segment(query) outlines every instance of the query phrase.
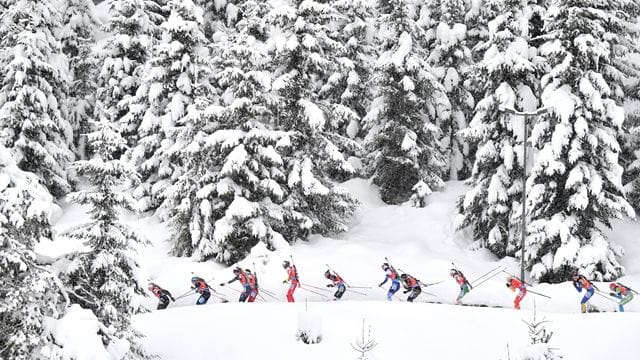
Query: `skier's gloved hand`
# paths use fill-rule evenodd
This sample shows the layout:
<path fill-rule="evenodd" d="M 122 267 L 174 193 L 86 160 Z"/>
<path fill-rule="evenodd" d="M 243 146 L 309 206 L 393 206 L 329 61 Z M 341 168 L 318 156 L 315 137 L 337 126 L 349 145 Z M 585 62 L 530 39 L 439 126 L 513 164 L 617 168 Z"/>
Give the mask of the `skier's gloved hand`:
<path fill-rule="evenodd" d="M 411 289 L 408 289 L 402 292 L 405 294 L 411 291 Z"/>
<path fill-rule="evenodd" d="M 176 301 L 174 297 L 171 297 L 172 302 L 175 302 Z"/>
<path fill-rule="evenodd" d="M 221 283 L 218 285 L 222 286 L 225 286 L 225 283 Z"/>
<path fill-rule="evenodd" d="M 609 295 L 614 297 L 617 295 L 614 293 L 609 293 Z"/>
<path fill-rule="evenodd" d="M 326 287 L 334 287 L 334 285 L 332 284 L 327 284 Z"/>
<path fill-rule="evenodd" d="M 380 287 L 384 286 L 383 285 L 383 283 L 381 283 L 377 286 Z"/>
<path fill-rule="evenodd" d="M 194 290 L 195 288 L 195 286 L 191 286 L 191 289 Z"/>
<path fill-rule="evenodd" d="M 284 279 L 282 283 L 285 284 L 289 281 L 286 279 L 285 280 Z"/>

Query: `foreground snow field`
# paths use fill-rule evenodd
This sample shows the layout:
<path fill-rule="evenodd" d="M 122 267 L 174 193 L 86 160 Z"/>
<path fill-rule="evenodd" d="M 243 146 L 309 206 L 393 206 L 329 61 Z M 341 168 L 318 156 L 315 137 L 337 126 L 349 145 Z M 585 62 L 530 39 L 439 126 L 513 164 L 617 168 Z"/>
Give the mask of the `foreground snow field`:
<path fill-rule="evenodd" d="M 380 344 L 371 352 L 373 359 L 465 359 L 490 360 L 507 359 L 508 348 L 512 359 L 519 359 L 519 354 L 529 341 L 526 325 L 520 319 L 531 320 L 532 312 L 527 310 L 519 312 L 511 309 L 478 308 L 418 303 L 367 301 L 369 302 L 347 301 L 343 302 L 310 302 L 307 309 L 321 314 L 323 339 L 319 344 L 307 345 L 295 339 L 298 313 L 305 311 L 305 303 L 251 304 L 234 303 L 176 308 L 137 317 L 135 323 L 147 336 L 144 342 L 166 360 L 197 359 L 241 360 L 258 359 L 356 359 L 358 355 L 350 346 L 360 336 L 363 317 L 371 328 L 371 337 Z M 632 348 L 640 333 L 640 313 L 570 314 L 537 314 L 548 319 L 547 329 L 554 332 L 551 343 L 568 359 L 601 359 L 634 358 Z"/>
<path fill-rule="evenodd" d="M 595 295 L 590 302 L 607 313 L 579 314 L 581 294 L 577 293 L 570 283 L 537 285 L 531 289 L 549 296 L 551 300 L 530 294 L 522 302 L 523 311 L 511 310 L 514 294 L 503 285 L 506 274 L 502 273 L 470 292 L 464 299 L 466 303 L 501 306 L 506 308 L 465 307 L 452 305 L 459 289 L 448 273 L 453 261 L 471 281 L 499 265 L 517 275 L 520 266 L 515 259 L 498 260 L 486 251 L 473 249 L 468 235 L 454 231 L 455 199 L 466 190 L 461 182 L 449 182 L 445 191 L 433 194 L 427 208 L 384 205 L 365 180 L 353 180 L 344 184 L 362 203 L 349 232 L 333 239 L 316 236 L 308 242 L 300 242 L 288 249 L 271 252 L 259 246 L 240 265 L 244 268 L 256 268 L 261 286 L 277 294 L 282 302 L 287 286 L 281 283 L 286 274 L 280 263 L 293 256 L 304 288 L 296 290 L 296 304 L 281 303 L 266 296 L 253 304 L 237 304 L 239 284 L 217 286 L 233 277 L 231 270 L 211 262 L 199 263 L 190 259 L 167 256 L 169 231 L 154 217 L 127 216 L 125 221 L 147 238 L 153 245 L 139 250 L 142 282 L 150 279 L 171 291 L 176 297 L 189 292 L 191 275 L 201 276 L 231 303 L 222 304 L 213 296 L 206 306 L 195 306 L 195 294 L 180 299 L 165 311 L 155 311 L 136 317 L 134 322 L 147 336 L 145 342 L 151 351 L 167 359 L 356 359 L 358 354 L 349 346 L 359 336 L 363 319 L 372 326 L 372 336 L 380 345 L 373 350 L 376 359 L 396 359 L 407 357 L 438 359 L 507 359 L 507 345 L 512 359 L 519 359 L 518 353 L 528 344 L 527 326 L 521 320 L 532 321 L 534 300 L 540 316 L 551 320 L 547 327 L 554 332 L 552 343 L 568 359 L 598 359 L 633 356 L 632 345 L 640 334 L 640 300 L 636 299 L 627 306 L 625 313 L 614 313 L 617 304 L 603 296 Z M 427 288 L 414 304 L 402 302 L 407 296 L 399 293 L 395 302 L 384 301 L 389 283 L 382 290 L 376 286 L 385 278 L 380 266 L 386 256 L 395 267 L 410 273 L 426 283 L 445 281 Z M 640 246 L 635 234 L 640 233 L 638 223 L 619 222 L 609 236 L 626 248 L 626 256 L 622 261 L 629 274 L 620 280 L 632 287 L 640 288 Z M 305 309 L 305 299 L 309 310 L 321 316 L 323 340 L 319 344 L 307 345 L 295 339 L 298 314 Z M 322 277 L 327 263 L 351 285 L 372 288 L 356 290 L 367 295 L 347 291 L 342 302 L 332 302 L 310 290 L 330 297 L 332 293 L 305 286 L 324 287 L 328 282 Z M 55 226 L 59 233 L 71 228 L 86 217 L 80 207 L 67 207 Z M 37 249 L 41 255 L 54 256 L 79 249 L 79 244 L 63 240 L 41 245 Z M 151 297 L 144 301 L 155 310 L 156 299 Z M 601 289 L 607 290 L 607 283 L 596 283 Z M 445 304 L 429 304 L 424 301 L 440 302 Z"/>

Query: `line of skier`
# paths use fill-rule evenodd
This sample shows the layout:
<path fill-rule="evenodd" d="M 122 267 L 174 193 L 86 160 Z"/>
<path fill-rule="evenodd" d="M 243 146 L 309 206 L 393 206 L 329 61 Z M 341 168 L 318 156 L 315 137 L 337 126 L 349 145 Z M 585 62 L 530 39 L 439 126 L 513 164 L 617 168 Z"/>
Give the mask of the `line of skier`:
<path fill-rule="evenodd" d="M 391 284 L 387 292 L 387 300 L 391 301 L 402 285 L 404 294 L 409 294 L 406 301 L 412 302 L 423 292 L 422 288 L 442 283 L 442 281 L 429 284 L 425 284 L 415 277 L 392 266 L 387 258 L 381 267 L 385 275 L 384 279 L 378 286 L 382 288 L 387 282 Z M 586 291 L 580 303 L 582 314 L 588 311 L 587 303 L 594 294 L 616 298 L 618 300 L 609 299 L 617 303 L 619 312 L 624 312 L 624 306 L 632 300 L 636 291 L 618 282 L 612 282 L 609 286 L 610 292 L 607 294 L 601 291 L 583 275 L 575 274 L 572 278 L 575 289 L 579 292 Z M 166 309 L 170 302 L 189 295 L 194 292 L 200 295 L 196 302 L 197 305 L 205 305 L 212 295 L 226 303 L 226 297 L 210 287 L 204 279 L 196 276 L 191 278 L 192 285 L 190 291 L 176 298 L 172 296 L 170 292 L 154 283 L 149 283 L 149 289 L 159 300 L 157 310 Z M 260 292 L 273 299 L 279 300 L 277 294 L 259 287 L 257 275 L 249 269 L 236 267 L 232 270 L 234 277 L 227 281 L 219 284 L 220 288 L 238 281 L 242 287 L 240 294 L 238 302 L 255 302 L 258 297 L 267 302 Z M 459 286 L 460 290 L 455 300 L 455 304 L 461 305 L 464 297 L 475 287 L 500 274 L 506 272 L 500 265 L 471 282 L 455 267 L 450 270 L 450 275 Z M 515 276 L 507 273 L 506 287 L 517 293 L 513 303 L 515 309 L 520 309 L 522 301 L 528 292 L 551 299 L 550 297 L 530 289 L 531 285 Z M 324 276 L 330 283 L 325 287 L 337 289 L 333 295 L 333 300 L 340 300 L 349 286 L 349 290 L 363 295 L 367 295 L 351 288 L 362 288 L 366 289 L 371 287 L 350 287 L 341 276 L 330 268 L 325 271 Z M 288 302 L 295 302 L 294 295 L 296 289 L 301 287 L 300 281 L 297 269 L 293 262 L 286 260 L 281 263 L 286 272 L 286 277 L 282 284 L 289 284 L 285 297 Z M 324 289 L 311 285 L 305 285 L 304 290 L 326 297 L 317 291 Z"/>

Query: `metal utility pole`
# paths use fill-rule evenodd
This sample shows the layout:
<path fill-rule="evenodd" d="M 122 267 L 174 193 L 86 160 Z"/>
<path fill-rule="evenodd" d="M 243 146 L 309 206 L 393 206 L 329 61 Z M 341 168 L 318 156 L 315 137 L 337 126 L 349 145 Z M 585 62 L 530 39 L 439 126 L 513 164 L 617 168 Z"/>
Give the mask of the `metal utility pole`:
<path fill-rule="evenodd" d="M 520 280 L 525 281 L 525 252 L 526 226 L 526 189 L 527 169 L 527 148 L 528 130 L 527 125 L 530 120 L 535 120 L 535 118 L 548 112 L 551 108 L 548 107 L 540 108 L 532 112 L 525 112 L 517 111 L 511 108 L 500 106 L 499 111 L 515 116 L 524 116 L 523 131 L 523 167 L 522 180 L 523 184 L 522 195 L 522 207 L 521 252 L 521 267 Z"/>

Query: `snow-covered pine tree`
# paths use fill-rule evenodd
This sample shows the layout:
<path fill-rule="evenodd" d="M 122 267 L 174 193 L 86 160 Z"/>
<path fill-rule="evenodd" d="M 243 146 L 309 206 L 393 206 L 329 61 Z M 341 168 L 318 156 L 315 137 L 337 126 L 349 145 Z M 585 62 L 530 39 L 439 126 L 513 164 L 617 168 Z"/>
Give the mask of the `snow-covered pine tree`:
<path fill-rule="evenodd" d="M 63 196 L 71 190 L 73 177 L 66 171 L 68 162 L 74 159 L 70 148 L 72 137 L 72 128 L 61 112 L 61 105 L 66 101 L 67 71 L 60 43 L 54 34 L 61 28 L 61 14 L 52 4 L 50 0 L 21 0 L 13 3 L 0 14 L 0 65 L 4 72 L 0 92 L 0 143 L 12 150 L 19 167 L 24 170 L 35 173 L 55 198 Z"/>
<path fill-rule="evenodd" d="M 624 166 L 624 170 L 622 179 L 627 200 L 633 206 L 636 213 L 640 212 L 640 99 L 627 98 L 624 106 L 625 112 L 625 128 L 629 130 L 622 137 L 623 141 L 621 144 L 621 162 Z M 634 87 L 635 93 L 640 96 L 640 87 L 637 83 Z"/>
<path fill-rule="evenodd" d="M 206 55 L 205 38 L 201 28 L 203 20 L 202 10 L 191 1 L 169 0 L 168 5 L 170 14 L 166 21 L 162 23 L 162 39 L 154 48 L 145 70 L 141 85 L 129 104 L 130 112 L 122 119 L 128 123 L 138 123 L 139 141 L 129 156 L 142 178 L 142 182 L 135 190 L 134 195 L 141 201 L 141 210 L 155 210 L 164 200 L 164 190 L 173 183 L 180 174 L 181 165 L 177 156 L 180 147 L 175 145 L 176 125 L 187 113 L 188 106 L 194 102 L 196 84 L 201 80 Z"/>
<path fill-rule="evenodd" d="M 150 14 L 149 9 L 156 9 L 155 1 L 147 0 L 109 0 L 109 20 L 108 31 L 110 35 L 99 55 L 102 65 L 97 80 L 96 103 L 96 117 L 98 121 L 119 122 L 122 129 L 121 133 L 130 148 L 135 146 L 139 139 L 138 129 L 140 125 L 141 119 L 129 117 L 122 119 L 129 111 L 129 102 L 136 92 L 141 81 L 142 71 L 149 57 L 150 50 L 155 41 L 154 34 L 156 32 L 154 23 L 157 13 Z"/>
<path fill-rule="evenodd" d="M 489 32 L 488 23 L 497 16 L 497 4 L 496 0 L 468 0 L 467 12 L 465 15 L 464 23 L 467 29 L 466 40 L 466 45 L 472 52 L 472 58 L 474 63 L 481 61 L 484 57 L 484 51 L 478 48 L 478 45 L 485 43 L 489 40 Z M 484 94 L 478 94 L 479 96 L 477 100 L 482 99 Z"/>
<path fill-rule="evenodd" d="M 370 83 L 373 63 L 377 55 L 373 42 L 375 29 L 375 8 L 370 0 L 336 0 L 331 5 L 342 15 L 335 20 L 331 28 L 336 30 L 330 35 L 343 45 L 339 48 L 343 52 L 336 54 L 336 60 L 339 65 L 330 73 L 320 91 L 321 96 L 332 103 L 332 110 L 335 114 L 334 118 L 343 119 L 336 125 L 338 134 L 354 139 L 361 134 L 361 120 L 365 115 L 372 98 Z M 344 152 L 358 155 L 361 151 L 360 147 L 351 142 L 343 143 L 345 147 Z"/>
<path fill-rule="evenodd" d="M 310 220 L 288 208 L 286 203 L 288 192 L 284 164 L 278 144 L 289 141 L 287 132 L 273 130 L 272 117 L 265 103 L 271 83 L 269 73 L 264 69 L 267 63 L 261 42 L 266 36 L 263 18 L 270 8 L 267 4 L 250 0 L 239 4 L 243 17 L 228 40 L 216 67 L 221 69 L 214 77 L 216 84 L 225 93 L 221 105 L 210 105 L 205 109 L 200 108 L 206 100 L 191 106 L 177 141 L 182 151 L 180 155 L 184 164 L 184 173 L 168 191 L 169 196 L 166 202 L 174 229 L 174 253 L 181 255 L 194 255 L 201 260 L 211 257 L 226 264 L 232 264 L 244 258 L 256 243 L 263 242 L 269 250 L 285 245 L 284 237 L 290 228 L 299 229 Z"/>
<path fill-rule="evenodd" d="M 243 17 L 241 9 L 245 0 L 196 0 L 196 4 L 203 9 L 203 30 L 206 37 L 210 42 L 214 42 L 223 41 L 229 30 L 233 29 L 237 21 Z"/>
<path fill-rule="evenodd" d="M 0 359 L 32 359 L 41 358 L 43 347 L 52 345 L 45 328 L 45 317 L 57 318 L 61 303 L 60 288 L 54 282 L 52 275 L 36 264 L 33 248 L 37 242 L 51 237 L 51 230 L 49 221 L 53 200 L 47 189 L 39 184 L 39 179 L 31 173 L 25 172 L 18 168 L 9 150 L 0 143 Z"/>
<path fill-rule="evenodd" d="M 601 230 L 602 226 L 611 227 L 611 219 L 634 215 L 634 211 L 624 198 L 621 177 L 623 170 L 619 163 L 620 148 L 615 135 L 623 123 L 625 115 L 615 92 L 619 84 L 611 80 L 610 75 L 619 71 L 619 56 L 626 56 L 625 41 L 637 3 L 623 0 L 594 3 L 590 1 L 555 2 L 549 10 L 546 31 L 551 36 L 541 49 L 551 69 L 542 79 L 544 105 L 553 107 L 555 111 L 538 122 L 532 134 L 532 143 L 539 150 L 528 183 L 530 190 L 528 203 L 531 220 L 527 242 L 527 264 L 531 271 L 531 276 L 542 281 L 565 281 L 570 273 L 579 272 L 592 279 L 612 280 L 624 272 L 617 258 L 622 254 L 622 249 L 608 240 Z"/>
<path fill-rule="evenodd" d="M 270 109 L 276 120 L 276 129 L 289 132 L 290 143 L 280 145 L 286 170 L 287 181 L 290 192 L 289 206 L 312 220 L 286 239 L 292 241 L 299 237 L 304 239 L 310 231 L 324 234 L 344 231 L 355 208 L 355 199 L 344 189 L 334 184 L 330 178 L 346 179 L 356 172 L 337 145 L 349 140 L 334 131 L 341 120 L 331 110 L 335 104 L 318 96 L 321 87 L 337 65 L 336 54 L 340 54 L 342 45 L 330 37 L 328 26 L 336 21 L 337 11 L 329 3 L 306 0 L 302 1 L 296 0 L 293 6 L 283 5 L 272 10 L 266 18 L 273 36 L 266 43 L 273 57 L 272 63 L 275 79 L 272 86 L 273 98 L 270 102 Z"/>
<path fill-rule="evenodd" d="M 426 4 L 425 18 L 428 26 L 427 35 L 429 56 L 427 60 L 434 75 L 444 87 L 451 105 L 450 117 L 443 119 L 439 126 L 442 132 L 442 137 L 440 141 L 448 163 L 448 171 L 443 176 L 446 180 L 451 179 L 455 180 L 469 177 L 473 166 L 473 158 L 468 144 L 458 132 L 467 127 L 467 121 L 472 115 L 474 104 L 474 97 L 467 89 L 465 83 L 465 70 L 473 63 L 470 50 L 466 45 L 466 38 L 467 30 L 464 24 L 465 6 L 465 0 L 438 0 Z"/>
<path fill-rule="evenodd" d="M 524 122 L 522 118 L 513 118 L 500 110 L 500 106 L 523 111 L 534 111 L 539 104 L 534 91 L 537 85 L 539 59 L 528 42 L 527 2 L 519 0 L 498 0 L 493 2 L 497 7 L 499 15 L 488 24 L 490 30 L 488 42 L 480 44 L 485 53 L 483 60 L 472 67 L 469 74 L 476 88 L 484 92 L 484 98 L 477 103 L 474 116 L 468 128 L 461 132 L 470 143 L 478 144 L 472 176 L 468 182 L 471 188 L 459 201 L 458 228 L 472 227 L 473 237 L 480 246 L 488 248 L 498 256 L 514 255 L 519 249 L 521 207 L 523 159 L 522 147 Z"/>
<path fill-rule="evenodd" d="M 93 154 L 93 159 L 74 162 L 74 167 L 80 175 L 86 177 L 89 188 L 68 195 L 73 203 L 89 206 L 91 222 L 73 229 L 67 236 L 82 241 L 89 250 L 75 255 L 64 272 L 63 280 L 68 287 L 71 300 L 92 311 L 109 332 L 102 334 L 104 343 L 119 349 L 125 344 L 129 345 L 124 359 L 145 359 L 150 358 L 139 341 L 142 336 L 131 324 L 131 316 L 145 311 L 138 298 L 145 296 L 144 288 L 137 277 L 138 266 L 134 257 L 137 246 L 145 242 L 137 234 L 119 221 L 118 209 L 137 211 L 135 200 L 128 192 L 122 191 L 122 187 L 125 182 L 134 180 L 137 176 L 135 169 L 123 160 L 114 159 L 114 155 L 122 152 L 126 144 L 119 132 L 118 125 L 104 121 L 91 125 L 97 130 L 87 135 L 88 144 Z"/>
<path fill-rule="evenodd" d="M 85 146 L 85 134 L 90 132 L 88 124 L 93 119 L 94 113 L 96 86 L 95 80 L 99 70 L 98 60 L 93 49 L 96 42 L 96 34 L 101 25 L 95 14 L 94 6 L 92 0 L 66 0 L 63 16 L 63 27 L 60 35 L 63 53 L 68 57 L 70 73 L 70 84 L 68 94 L 67 104 L 68 112 L 67 118 L 73 129 L 73 147 L 77 157 L 83 159 L 87 156 Z"/>
<path fill-rule="evenodd" d="M 438 140 L 440 136 L 437 123 L 450 115 L 450 106 L 444 89 L 430 72 L 430 68 L 425 60 L 428 54 L 425 50 L 425 32 L 416 22 L 419 11 L 418 4 L 407 0 L 395 1 L 380 0 L 378 4 L 380 20 L 380 29 L 379 34 L 381 53 L 375 65 L 377 88 L 377 97 L 373 102 L 365 119 L 368 132 L 364 143 L 369 153 L 368 160 L 368 171 L 372 178 L 373 183 L 379 186 L 382 200 L 388 203 L 395 204 L 411 199 L 416 206 L 424 206 L 428 195 L 434 190 L 440 188 L 444 185 L 442 178 L 446 163 Z"/>

